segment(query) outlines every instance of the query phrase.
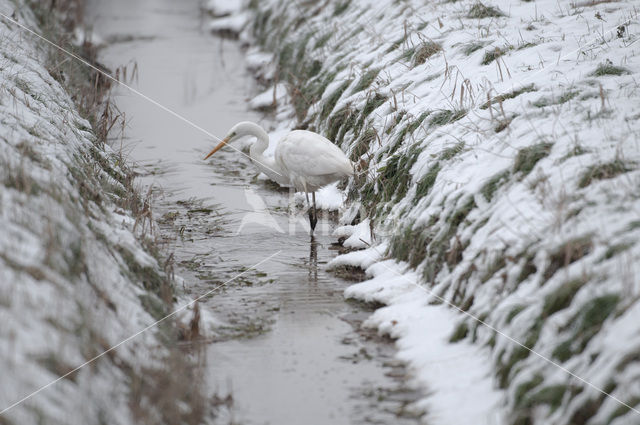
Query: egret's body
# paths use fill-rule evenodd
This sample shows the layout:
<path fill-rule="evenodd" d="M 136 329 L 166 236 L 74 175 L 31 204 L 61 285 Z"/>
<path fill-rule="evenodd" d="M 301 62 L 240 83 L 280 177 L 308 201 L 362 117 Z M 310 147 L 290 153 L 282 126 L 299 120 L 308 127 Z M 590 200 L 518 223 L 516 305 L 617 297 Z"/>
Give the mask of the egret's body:
<path fill-rule="evenodd" d="M 313 206 L 310 205 L 309 215 L 312 233 L 317 222 L 317 216 L 315 204 L 315 191 L 322 187 L 352 175 L 354 171 L 354 165 L 339 148 L 324 137 L 314 132 L 303 130 L 294 130 L 280 140 L 276 148 L 274 158 L 263 156 L 269 144 L 269 136 L 259 125 L 249 122 L 242 122 L 235 125 L 224 139 L 207 155 L 206 159 L 215 153 L 227 143 L 234 139 L 245 136 L 253 136 L 258 139 L 250 146 L 250 157 L 257 168 L 271 179 L 284 186 L 293 186 L 299 191 L 304 191 L 309 202 L 309 192 L 313 198 Z"/>

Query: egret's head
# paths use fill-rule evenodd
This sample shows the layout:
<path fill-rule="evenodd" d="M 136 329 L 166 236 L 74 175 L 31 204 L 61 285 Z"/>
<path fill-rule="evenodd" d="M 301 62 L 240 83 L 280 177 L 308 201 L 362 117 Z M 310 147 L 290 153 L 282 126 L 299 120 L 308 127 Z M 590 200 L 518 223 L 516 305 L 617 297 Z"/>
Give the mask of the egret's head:
<path fill-rule="evenodd" d="M 238 123 L 231 128 L 227 134 L 213 150 L 204 158 L 205 160 L 215 153 L 225 145 L 230 142 L 236 139 L 246 136 L 255 135 L 257 131 L 261 130 L 261 128 L 255 124 L 251 122 L 246 121 Z"/>

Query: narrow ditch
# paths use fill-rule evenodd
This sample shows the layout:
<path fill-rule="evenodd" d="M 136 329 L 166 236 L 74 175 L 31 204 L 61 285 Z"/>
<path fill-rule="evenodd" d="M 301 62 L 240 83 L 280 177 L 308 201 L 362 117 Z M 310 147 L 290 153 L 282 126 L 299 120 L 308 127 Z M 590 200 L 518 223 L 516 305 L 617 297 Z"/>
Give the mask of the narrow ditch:
<path fill-rule="evenodd" d="M 168 250 L 173 253 L 176 274 L 184 279 L 177 288 L 185 298 L 193 298 L 223 285 L 201 302 L 205 384 L 233 398 L 232 421 L 243 424 L 418 423 L 421 414 L 409 408 L 421 395 L 411 389 L 404 366 L 394 359 L 394 344 L 361 326 L 373 309 L 362 304 L 345 302 L 342 291 L 351 283 L 326 271 L 326 263 L 336 255 L 330 234 L 318 234 L 312 243 L 302 224 L 307 216 L 292 219 L 287 215 L 288 193 L 255 178 L 256 172 L 246 157 L 226 148 L 205 164 L 201 157 L 213 144 L 203 134 L 133 94 L 118 89 L 114 100 L 128 120 L 123 135 L 111 142 L 137 164 L 141 184 L 155 187 L 154 212 Z M 91 0 L 87 9 L 87 20 L 108 43 L 101 53 L 101 60 L 114 69 L 125 64 L 133 87 L 215 134 L 222 135 L 235 122 L 243 120 L 260 121 L 261 117 L 247 111 L 246 99 L 256 92 L 253 79 L 246 73 L 240 44 L 208 34 L 197 1 L 173 2 L 169 0 L 134 2 L 115 0 L 107 3 Z M 252 266 L 275 253 L 279 253 L 253 270 Z M 330 228 L 333 224 L 324 220 L 318 227 Z M 244 271 L 242 277 L 228 281 Z"/>

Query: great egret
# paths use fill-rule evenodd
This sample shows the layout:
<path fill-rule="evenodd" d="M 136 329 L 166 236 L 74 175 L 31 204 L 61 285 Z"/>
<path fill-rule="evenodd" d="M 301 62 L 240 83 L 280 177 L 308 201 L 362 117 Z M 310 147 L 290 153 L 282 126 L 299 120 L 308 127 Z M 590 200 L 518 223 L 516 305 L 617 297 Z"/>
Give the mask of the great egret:
<path fill-rule="evenodd" d="M 294 186 L 297 191 L 304 191 L 309 207 L 309 217 L 312 235 L 317 222 L 315 191 L 322 187 L 354 174 L 354 165 L 339 148 L 326 138 L 314 132 L 303 130 L 294 130 L 281 139 L 276 148 L 274 158 L 270 158 L 263 155 L 269 144 L 269 135 L 258 125 L 251 122 L 240 122 L 232 127 L 225 138 L 204 158 L 206 160 L 230 141 L 245 136 L 254 136 L 258 140 L 250 146 L 250 157 L 257 168 L 273 180 L 282 185 Z M 309 193 L 312 193 L 313 205 L 309 200 Z"/>

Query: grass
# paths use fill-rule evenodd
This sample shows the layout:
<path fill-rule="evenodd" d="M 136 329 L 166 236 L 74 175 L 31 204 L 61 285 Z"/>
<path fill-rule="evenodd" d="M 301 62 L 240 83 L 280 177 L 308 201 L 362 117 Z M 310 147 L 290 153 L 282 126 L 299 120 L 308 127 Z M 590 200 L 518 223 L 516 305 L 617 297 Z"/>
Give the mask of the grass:
<path fill-rule="evenodd" d="M 568 159 L 588 153 L 589 151 L 584 148 L 580 145 L 577 144 L 572 147 L 569 150 L 561 159 L 560 157 L 560 162 L 566 161 Z"/>
<path fill-rule="evenodd" d="M 46 266 L 56 266 L 55 274 L 70 285 L 82 283 L 93 297 L 91 303 L 80 309 L 81 315 L 73 318 L 79 350 L 87 359 L 109 347 L 99 329 L 110 324 L 106 314 L 104 323 L 91 324 L 97 316 L 90 309 L 121 309 L 109 297 L 99 272 L 86 262 L 84 254 L 95 248 L 95 255 L 106 254 L 105 260 L 117 261 L 126 277 L 149 290 L 135 289 L 140 305 L 156 318 L 163 317 L 173 303 L 173 294 L 169 279 L 159 268 L 142 267 L 130 251 L 115 246 L 91 223 L 112 222 L 112 211 L 127 210 L 130 216 L 145 210 L 144 199 L 135 189 L 132 174 L 120 155 L 105 152 L 106 135 L 113 122 L 108 99 L 109 85 L 94 72 L 52 49 L 47 56 L 45 64 L 51 75 L 59 81 L 73 98 L 76 107 L 62 100 L 51 99 L 65 110 L 65 119 L 59 132 L 69 135 L 90 132 L 94 135 L 81 134 L 94 145 L 69 141 L 69 148 L 74 150 L 67 163 L 68 175 L 61 177 L 68 179 L 72 189 L 61 181 L 51 183 L 53 189 L 45 188 L 50 199 L 43 205 L 52 205 L 52 211 L 61 211 L 64 217 L 54 217 L 42 240 L 46 250 L 40 273 L 30 272 L 44 281 L 52 280 Z M 198 356 L 185 356 L 183 351 L 175 347 L 175 325 L 170 319 L 158 328 L 159 340 L 149 340 L 153 346 L 148 346 L 157 356 L 134 370 L 129 362 L 113 357 L 105 358 L 111 365 L 104 365 L 111 376 L 105 384 L 129 385 L 130 392 L 113 391 L 113 395 L 124 400 L 135 423 L 175 423 L 190 424 L 201 423 L 210 400 L 201 397 L 199 381 L 203 371 L 190 361 Z M 45 36 L 95 64 L 95 49 L 88 45 L 78 48 L 67 46 L 64 38 L 73 32 L 73 15 L 63 8 L 80 6 L 75 0 L 60 0 L 49 4 L 31 2 L 39 22 L 34 24 L 43 30 Z M 53 358 L 41 360 L 44 367 L 59 375 L 67 371 L 69 366 Z M 149 238 L 139 241 L 148 253 L 158 258 L 159 247 Z M 90 128 L 74 119 L 74 108 L 91 124 Z M 78 229 L 61 228 L 65 220 L 77 225 Z M 33 156 L 25 144 L 22 156 Z M 175 361 L 160 357 L 160 353 L 169 353 Z M 40 421 L 47 424 L 49 418 L 43 413 Z M 98 415 L 96 421 L 104 423 L 109 420 Z M 70 18 L 62 24 L 56 20 L 64 16 Z M 116 204 L 104 202 L 109 196 Z M 43 211 L 45 220 L 51 211 Z M 82 307 L 81 297 L 75 301 Z M 167 344 L 161 347 L 153 341 Z M 35 91 L 39 88 L 35 85 L 30 88 Z"/>
<path fill-rule="evenodd" d="M 535 42 L 522 42 L 518 44 L 517 50 L 522 50 L 536 46 L 539 43 Z"/>
<path fill-rule="evenodd" d="M 528 278 L 531 275 L 537 273 L 537 267 L 534 262 L 535 257 L 535 253 L 529 253 L 524 255 L 523 256 L 525 261 L 517 278 L 516 281 L 518 285 Z"/>
<path fill-rule="evenodd" d="M 420 201 L 419 200 L 427 196 L 431 190 L 436 180 L 441 167 L 439 162 L 437 162 L 431 166 L 427 172 L 418 182 L 416 188 L 416 192 L 413 203 L 416 204 Z"/>
<path fill-rule="evenodd" d="M 569 90 L 562 93 L 558 98 L 550 97 L 542 97 L 535 101 L 531 103 L 534 107 L 542 108 L 547 106 L 563 104 L 574 98 L 579 94 L 578 91 L 573 90 Z"/>
<path fill-rule="evenodd" d="M 192 356 L 185 356 L 183 351 L 172 349 L 153 365 L 147 364 L 142 365 L 139 371 L 129 367 L 126 371 L 128 375 L 129 389 L 127 404 L 130 410 L 134 423 L 147 424 L 152 423 L 195 424 L 202 423 L 209 414 L 212 405 L 216 410 L 222 405 L 229 405 L 233 402 L 230 395 L 223 398 L 216 395 L 207 398 L 203 389 L 204 384 L 202 376 L 203 368 Z"/>
<path fill-rule="evenodd" d="M 363 74 L 358 82 L 353 89 L 351 93 L 356 93 L 368 89 L 378 76 L 380 69 L 376 68 L 369 69 Z"/>
<path fill-rule="evenodd" d="M 393 120 L 385 131 L 385 134 L 389 135 L 390 134 L 394 131 L 398 124 L 400 123 L 407 112 L 404 110 L 400 110 L 394 115 Z"/>
<path fill-rule="evenodd" d="M 502 362 L 502 358 L 504 355 L 504 351 L 498 360 L 497 373 L 498 383 L 499 387 L 504 389 L 508 386 L 510 378 L 510 374 L 515 364 L 525 359 L 530 355 L 530 351 L 523 347 L 519 346 L 514 349 L 510 357 L 506 362 Z"/>
<path fill-rule="evenodd" d="M 413 67 L 418 66 L 426 63 L 427 59 L 434 55 L 442 50 L 441 45 L 435 42 L 431 41 L 424 41 L 415 49 L 415 53 L 413 55 Z"/>
<path fill-rule="evenodd" d="M 314 101 L 321 97 L 330 83 L 333 82 L 337 74 L 338 73 L 334 70 L 328 71 L 319 75 L 313 79 L 314 83 L 308 89 L 305 85 L 305 91 L 311 95 L 311 99 Z"/>
<path fill-rule="evenodd" d="M 76 367 L 58 358 L 55 353 L 48 353 L 50 354 L 43 355 L 36 357 L 36 361 L 43 367 L 49 371 L 55 376 L 60 376 L 73 382 L 77 382 L 77 373 L 72 373 Z"/>
<path fill-rule="evenodd" d="M 344 13 L 349 6 L 351 2 L 351 0 L 345 0 L 343 1 L 335 4 L 334 10 L 333 12 L 333 16 L 336 17 Z"/>
<path fill-rule="evenodd" d="M 398 49 L 405 41 L 405 37 L 403 36 L 395 41 L 389 46 L 385 52 L 385 54 L 387 54 L 393 52 L 393 51 Z"/>
<path fill-rule="evenodd" d="M 324 47 L 329 41 L 333 35 L 333 33 L 331 32 L 327 32 L 316 40 L 314 44 L 314 49 L 319 49 Z"/>
<path fill-rule="evenodd" d="M 476 2 L 470 9 L 466 16 L 467 18 L 478 19 L 502 17 L 506 15 L 499 9 L 493 6 L 487 6 L 480 2 Z"/>
<path fill-rule="evenodd" d="M 512 118 L 507 118 L 509 119 L 501 119 L 497 121 L 499 122 L 495 125 L 494 130 L 495 133 L 499 133 L 506 129 L 510 124 L 512 122 Z"/>
<path fill-rule="evenodd" d="M 482 65 L 487 65 L 489 64 L 506 53 L 506 50 L 498 47 L 494 47 L 493 49 L 490 49 L 486 51 L 481 62 Z"/>
<path fill-rule="evenodd" d="M 619 244 L 614 244 L 609 246 L 606 251 L 602 258 L 602 260 L 608 260 L 618 255 L 623 252 L 627 251 L 629 248 L 633 247 L 633 243 L 617 243 Z"/>
<path fill-rule="evenodd" d="M 515 98 L 519 96 L 524 93 L 536 91 L 536 88 L 534 84 L 528 84 L 530 85 L 523 86 L 517 89 L 511 91 L 507 93 L 497 95 L 493 97 L 482 105 L 481 104 L 480 109 L 487 109 L 491 104 L 496 103 L 501 103 L 506 100 Z"/>
<path fill-rule="evenodd" d="M 506 362 L 503 362 L 503 358 L 506 352 L 504 351 L 498 356 L 497 374 L 499 386 L 501 388 L 507 388 L 511 377 L 511 372 L 517 363 L 527 358 L 531 353 L 530 349 L 533 349 L 537 342 L 544 322 L 539 318 L 528 328 L 527 335 L 523 343 L 524 346 L 518 346 L 514 348 L 509 358 Z"/>
<path fill-rule="evenodd" d="M 369 96 L 363 108 L 359 118 L 356 123 L 354 129 L 353 129 L 355 134 L 359 133 L 362 128 L 367 117 L 374 111 L 388 100 L 388 96 L 376 92 L 373 96 Z"/>
<path fill-rule="evenodd" d="M 480 192 L 488 202 L 491 202 L 495 193 L 496 193 L 500 186 L 509 181 L 510 172 L 508 170 L 496 174 L 487 181 L 483 186 L 480 191 Z"/>
<path fill-rule="evenodd" d="M 449 340 L 450 343 L 454 343 L 466 338 L 469 332 L 469 328 L 466 322 L 460 322 L 450 337 Z"/>
<path fill-rule="evenodd" d="M 141 266 L 130 251 L 123 247 L 116 247 L 126 267 L 125 269 L 126 273 L 130 275 L 133 282 L 137 282 L 144 288 L 156 294 L 164 299 L 172 293 L 171 283 L 166 275 L 161 274 L 158 269 L 148 266 Z"/>
<path fill-rule="evenodd" d="M 393 106 L 393 100 L 386 99 L 380 86 L 386 84 L 386 74 L 373 70 L 368 76 L 365 67 L 363 71 L 356 70 L 356 80 L 328 110 L 330 134 L 350 145 L 350 156 L 353 160 L 360 159 L 370 167 L 371 175 L 364 178 L 359 190 L 363 205 L 369 203 L 376 204 L 379 219 L 403 197 L 411 193 L 414 206 L 420 204 L 415 213 L 429 202 L 440 185 L 438 178 L 448 161 L 467 160 L 471 152 L 465 152 L 465 143 L 446 145 L 446 149 L 437 148 L 439 140 L 430 146 L 431 158 L 420 171 L 417 179 L 410 174 L 411 168 L 419 170 L 411 158 L 414 153 L 406 150 L 414 144 L 421 145 L 423 136 L 441 126 L 465 117 L 465 111 L 456 111 L 454 106 L 443 106 L 452 110 L 418 111 L 409 106 L 411 113 L 402 110 L 402 106 L 389 113 L 387 105 Z M 570 279 L 576 275 L 556 275 L 559 270 L 579 260 L 593 250 L 592 241 L 573 240 L 549 253 L 545 253 L 542 242 L 517 254 L 515 259 L 503 256 L 486 262 L 487 271 L 476 268 L 472 271 L 474 278 L 460 284 L 460 291 L 456 296 L 460 303 L 469 304 L 472 295 L 469 282 L 474 282 L 494 276 L 492 282 L 498 280 L 508 261 L 515 267 L 509 272 L 508 291 L 517 283 L 525 282 L 532 287 L 545 285 L 546 280 L 553 278 L 555 284 L 563 284 L 534 308 L 521 313 L 528 305 L 510 305 L 503 317 L 514 325 L 531 326 L 525 334 L 529 347 L 536 344 L 545 317 L 570 315 L 568 308 L 574 309 L 579 299 L 575 297 L 587 278 Z M 446 212 L 432 213 L 437 219 L 424 224 L 404 223 L 391 237 L 390 254 L 414 267 L 422 267 L 425 280 L 448 276 L 455 267 L 448 267 L 448 258 L 455 259 L 480 220 L 477 213 L 473 199 L 461 198 L 453 210 L 445 210 L 453 204 L 452 198 L 432 208 L 442 207 Z M 516 179 L 533 178 L 544 167 L 551 166 L 550 154 L 565 153 L 573 143 L 538 143 L 556 140 L 542 139 L 535 144 L 514 152 L 513 162 L 492 171 L 488 180 L 480 183 L 480 192 L 474 196 L 482 196 L 495 207 L 498 197 L 505 192 L 512 176 Z M 542 375 L 528 375 L 528 380 L 518 391 L 519 405 L 526 409 L 542 405 L 542 415 L 548 410 L 545 405 L 554 410 L 572 388 L 544 380 L 546 372 Z M 470 55 L 490 67 L 503 64 L 500 56 L 514 52 L 510 49 L 531 47 L 533 43 L 491 40 L 483 25 L 478 31 L 482 41 L 473 41 L 453 48 L 461 54 Z M 387 49 L 391 60 L 405 60 L 394 65 L 409 67 L 429 64 L 439 57 L 442 46 L 413 44 L 404 35 L 384 45 L 380 51 Z M 483 110 L 504 102 L 516 104 L 538 99 L 542 94 L 535 85 L 529 84 L 522 87 L 511 87 L 508 92 L 497 95 L 489 102 L 481 98 L 478 103 Z M 506 384 L 522 368 L 529 367 L 529 361 L 521 362 L 529 356 L 527 349 L 509 349 L 503 357 L 503 379 Z M 463 12 L 469 18 L 489 20 L 503 15 L 507 12 L 492 6 L 489 0 L 483 0 Z M 565 104 L 563 110 L 574 104 L 580 95 L 575 89 L 561 90 L 537 106 Z M 580 343 L 566 344 L 566 333 L 547 349 L 554 352 L 554 358 L 564 361 Z M 448 336 L 452 342 L 469 339 L 473 328 L 473 324 L 455 323 L 453 332 Z M 362 92 L 357 103 L 345 105 L 345 98 L 354 88 L 353 92 Z M 405 199 L 395 213 L 405 216 L 413 207 Z M 384 129 L 375 124 L 380 113 L 389 114 Z M 509 115 L 501 126 L 496 127 L 496 117 L 491 124 L 497 131 L 504 130 L 513 117 Z M 326 6 L 326 16 L 330 16 L 333 9 L 342 4 L 339 0 Z M 522 325 L 536 309 L 545 309 L 527 325 Z M 616 255 L 625 246 L 614 246 L 609 255 Z M 594 172 L 593 181 L 609 173 Z M 321 103 L 317 103 L 318 111 L 327 107 Z M 376 167 L 380 165 L 380 177 L 375 175 Z M 581 316 L 576 319 L 575 327 L 583 321 Z M 356 12 L 355 2 L 348 13 Z M 332 68 L 332 63 L 325 63 L 325 69 Z M 570 272 L 582 265 L 575 264 Z M 513 128 L 518 119 L 503 134 Z M 332 36 L 325 34 L 327 42 Z M 496 51 L 492 43 L 500 46 Z M 414 79 L 419 82 L 424 75 Z M 373 67 L 383 66 L 374 62 Z M 591 312 L 590 317 L 598 316 Z"/>
<path fill-rule="evenodd" d="M 361 115 L 363 117 L 368 117 L 371 113 L 388 100 L 388 96 L 376 92 L 373 96 L 369 97 L 366 102 Z"/>
<path fill-rule="evenodd" d="M 412 222 L 399 231 L 393 234 L 390 242 L 389 251 L 394 257 L 401 261 L 407 261 L 412 267 L 416 267 L 423 261 L 426 256 L 428 243 L 432 240 L 432 236 L 428 229 L 423 227 L 415 227 Z"/>
<path fill-rule="evenodd" d="M 2 182 L 5 188 L 11 188 L 32 196 L 37 196 L 42 192 L 42 188 L 38 182 L 33 179 L 26 169 L 24 164 L 21 164 L 15 167 L 8 163 L 4 166 L 5 170 Z"/>
<path fill-rule="evenodd" d="M 540 160 L 548 156 L 551 152 L 552 144 L 548 143 L 540 143 L 538 144 L 520 149 L 517 154 L 514 162 L 513 171 L 515 173 L 521 173 L 521 178 L 523 178 L 529 174 Z"/>
<path fill-rule="evenodd" d="M 506 261 L 504 255 L 498 253 L 493 260 L 486 269 L 480 279 L 482 283 L 485 283 L 499 271 L 503 269 L 506 265 Z"/>
<path fill-rule="evenodd" d="M 569 307 L 575 295 L 585 284 L 588 280 L 581 278 L 575 279 L 565 282 L 554 292 L 546 296 L 545 299 L 541 314 L 543 318 L 548 317 L 559 311 Z"/>
<path fill-rule="evenodd" d="M 462 49 L 462 53 L 468 56 L 481 49 L 487 44 L 486 42 L 478 41 L 471 41 L 463 45 Z"/>
<path fill-rule="evenodd" d="M 455 145 L 451 147 L 447 148 L 444 149 L 441 153 L 439 157 L 439 160 L 447 161 L 453 158 L 463 151 L 465 146 L 465 142 L 460 142 Z"/>
<path fill-rule="evenodd" d="M 330 113 L 331 113 L 339 99 L 351 83 L 351 80 L 347 80 L 340 85 L 327 99 L 323 104 L 322 110 L 320 116 L 320 120 L 325 120 Z"/>
<path fill-rule="evenodd" d="M 590 74 L 593 76 L 609 76 L 607 75 L 619 76 L 632 73 L 626 68 L 614 65 L 610 62 L 606 62 L 598 65 L 596 69 Z"/>
<path fill-rule="evenodd" d="M 542 276 L 546 279 L 551 278 L 558 270 L 567 266 L 579 260 L 590 253 L 593 247 L 593 243 L 590 236 L 585 236 L 573 239 L 572 239 L 558 247 L 549 254 L 549 263 Z"/>
<path fill-rule="evenodd" d="M 408 48 L 403 50 L 401 54 L 398 59 L 400 60 L 407 61 L 411 60 L 414 56 L 416 52 L 416 48 L 414 47 L 410 47 Z"/>
<path fill-rule="evenodd" d="M 447 222 L 449 223 L 451 227 L 456 228 L 461 224 L 462 224 L 468 215 L 476 206 L 475 201 L 471 195 L 465 203 L 450 216 L 447 218 Z"/>
<path fill-rule="evenodd" d="M 595 334 L 602 324 L 613 312 L 616 308 L 620 300 L 620 296 L 617 294 L 608 294 L 589 300 L 581 309 L 579 315 L 579 323 L 577 331 L 578 334 L 587 334 L 591 335 Z"/>
<path fill-rule="evenodd" d="M 355 161 L 368 151 L 370 147 L 371 143 L 377 139 L 377 133 L 374 127 L 369 127 L 364 131 L 363 131 L 357 141 L 353 144 L 353 148 L 350 155 L 350 160 Z"/>
<path fill-rule="evenodd" d="M 466 115 L 467 111 L 462 109 L 458 110 L 440 110 L 432 113 L 429 119 L 429 126 L 440 126 L 448 124 L 456 121 L 462 118 Z"/>
<path fill-rule="evenodd" d="M 389 155 L 395 153 L 402 145 L 407 136 L 413 134 L 422 124 L 426 117 L 430 115 L 431 111 L 425 111 L 418 117 L 413 120 L 401 111 L 399 114 L 400 118 L 397 118 L 398 123 L 394 127 L 398 126 L 400 120 L 405 117 L 407 118 L 405 124 L 400 131 L 397 132 L 392 143 L 387 144 L 384 151 L 383 149 L 378 153 L 377 160 L 380 161 L 386 149 Z"/>
<path fill-rule="evenodd" d="M 395 146 L 399 145 L 403 141 L 407 134 L 412 134 L 422 123 L 431 113 L 431 111 L 424 111 L 418 118 L 410 122 L 406 125 L 403 128 L 398 134 L 394 143 Z"/>
<path fill-rule="evenodd" d="M 378 181 L 380 187 L 382 188 L 381 193 L 381 201 L 387 202 L 393 199 L 398 200 L 403 198 L 408 190 L 411 179 L 410 169 L 416 161 L 421 150 L 418 146 L 414 146 L 410 151 L 404 154 L 397 154 L 388 159 L 385 165 L 379 169 L 380 174 Z"/>
<path fill-rule="evenodd" d="M 578 182 L 578 187 L 583 188 L 589 186 L 593 181 L 611 179 L 621 174 L 628 172 L 632 170 L 632 164 L 617 159 L 611 162 L 589 166 L 581 176 Z"/>
<path fill-rule="evenodd" d="M 575 355 L 583 351 L 588 343 L 600 330 L 604 322 L 615 310 L 620 300 L 619 294 L 606 294 L 592 299 L 588 301 L 580 308 L 578 312 L 569 322 L 571 327 L 573 328 L 571 337 L 558 345 L 552 352 L 552 357 L 562 362 L 565 362 Z"/>
<path fill-rule="evenodd" d="M 543 381 L 543 377 L 540 374 L 536 375 L 530 380 L 519 385 L 516 388 L 514 395 L 514 403 L 517 408 L 521 408 L 525 406 L 526 397 L 532 390 L 540 385 Z"/>
<path fill-rule="evenodd" d="M 612 423 L 615 419 L 625 415 L 632 412 L 629 408 L 623 405 L 618 406 L 610 415 L 608 419 L 607 423 Z M 637 408 L 640 404 L 640 396 L 634 396 L 624 402 L 630 406 Z M 634 418 L 637 413 L 633 412 Z"/>
<path fill-rule="evenodd" d="M 572 340 L 568 340 L 563 342 L 556 346 L 552 353 L 552 357 L 562 362 L 564 362 L 568 360 L 575 354 L 572 348 Z"/>
<path fill-rule="evenodd" d="M 506 323 L 510 323 L 517 315 L 525 309 L 525 306 L 520 305 L 512 308 L 508 314 L 506 318 Z"/>
<path fill-rule="evenodd" d="M 549 405 L 551 409 L 551 412 L 555 411 L 560 405 L 564 396 L 567 391 L 567 385 L 551 385 L 542 388 L 530 396 L 525 398 L 524 403 L 525 407 L 531 407 L 543 404 Z"/>
<path fill-rule="evenodd" d="M 343 135 L 345 133 L 341 129 L 345 127 L 353 127 L 356 119 L 356 111 L 349 106 L 342 107 L 330 116 L 327 121 L 327 130 L 326 137 L 330 140 L 339 145 L 342 139 L 337 137 L 342 132 Z"/>

